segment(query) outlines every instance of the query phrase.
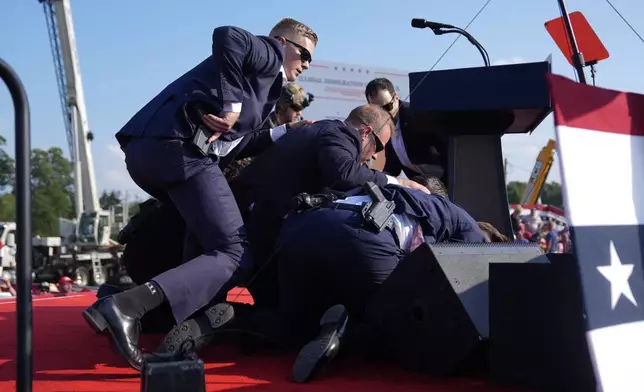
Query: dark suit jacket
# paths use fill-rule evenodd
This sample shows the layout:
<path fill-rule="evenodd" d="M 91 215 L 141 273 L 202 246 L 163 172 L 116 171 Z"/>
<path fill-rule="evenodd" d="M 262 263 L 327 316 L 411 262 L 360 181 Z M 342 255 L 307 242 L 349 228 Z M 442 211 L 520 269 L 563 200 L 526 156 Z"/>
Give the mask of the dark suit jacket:
<path fill-rule="evenodd" d="M 137 113 L 132 118 L 116 135 L 121 145 L 131 137 L 146 138 L 188 138 L 194 135 L 195 124 L 187 119 L 186 103 L 198 101 L 215 112 L 222 107 L 224 101 L 238 102 L 242 103 L 242 110 L 238 120 L 231 131 L 221 136 L 221 140 L 228 141 L 236 139 L 257 130 L 271 111 L 280 96 L 283 82 L 280 72 L 284 57 L 283 46 L 274 38 L 254 35 L 240 28 L 226 26 L 216 28 L 213 33 L 212 54 L 202 62 L 169 85 Z"/>
<path fill-rule="evenodd" d="M 362 142 L 358 131 L 337 120 L 323 120 L 286 134 L 273 144 L 273 146 L 258 157 L 230 184 L 242 212 L 247 210 L 251 203 L 255 203 L 254 209 L 261 208 L 275 216 L 281 216 L 288 212 L 292 198 L 301 192 L 318 193 L 325 189 L 330 189 L 342 191 L 351 189 L 371 181 L 379 185 L 387 185 L 387 178 L 384 173 L 370 169 L 361 162 Z"/>
<path fill-rule="evenodd" d="M 400 101 L 400 106 L 399 115 L 400 131 L 408 157 L 412 164 L 416 166 L 419 170 L 413 168 L 405 167 L 401 162 L 400 158 L 394 148 L 394 142 L 388 143 L 385 148 L 386 162 L 383 171 L 393 176 L 397 177 L 403 170 L 408 177 L 420 174 L 434 174 L 435 169 L 430 166 L 440 166 L 445 174 L 447 166 L 448 140 L 447 137 L 433 129 L 429 129 L 418 121 L 411 110 L 409 103 Z"/>
<path fill-rule="evenodd" d="M 256 157 L 262 153 L 274 143 L 271 136 L 270 130 L 276 126 L 275 121 L 275 112 L 272 112 L 263 124 L 260 130 L 252 133 L 245 136 L 240 143 L 225 156 L 220 157 L 219 161 L 219 165 L 222 170 L 229 166 L 234 161 L 250 157 Z"/>

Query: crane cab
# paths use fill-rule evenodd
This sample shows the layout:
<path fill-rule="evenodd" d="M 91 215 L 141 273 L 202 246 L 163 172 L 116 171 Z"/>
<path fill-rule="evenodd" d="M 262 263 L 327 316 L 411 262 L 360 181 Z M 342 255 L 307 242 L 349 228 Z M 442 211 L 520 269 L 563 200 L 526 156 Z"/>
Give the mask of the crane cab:
<path fill-rule="evenodd" d="M 86 212 L 81 213 L 76 228 L 76 244 L 81 247 L 99 247 L 108 246 L 110 242 L 110 215 L 109 211 L 98 210 L 100 211 Z"/>

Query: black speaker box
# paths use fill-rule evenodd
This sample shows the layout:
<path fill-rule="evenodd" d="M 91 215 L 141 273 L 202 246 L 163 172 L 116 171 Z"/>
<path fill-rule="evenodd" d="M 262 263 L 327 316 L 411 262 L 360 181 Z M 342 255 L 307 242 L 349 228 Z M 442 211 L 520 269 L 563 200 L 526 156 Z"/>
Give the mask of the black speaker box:
<path fill-rule="evenodd" d="M 538 243 L 441 243 L 430 246 L 438 262 L 473 322 L 482 338 L 489 338 L 489 289 L 488 285 L 490 265 L 500 263 L 548 263 Z"/>
<path fill-rule="evenodd" d="M 385 351 L 396 362 L 408 369 L 434 375 L 448 375 L 456 373 L 480 348 L 480 343 L 487 335 L 487 284 L 489 263 L 494 261 L 509 262 L 526 262 L 542 252 L 537 247 L 505 244 L 459 244 L 430 245 L 425 244 L 403 259 L 370 302 L 366 314 L 366 321 L 374 330 Z"/>
<path fill-rule="evenodd" d="M 490 266 L 490 324 L 489 357 L 491 375 L 495 381 L 523 388 L 553 391 L 595 391 L 595 379 L 585 335 L 585 325 L 582 292 L 577 264 L 572 254 L 548 254 L 549 264 L 494 264 Z"/>

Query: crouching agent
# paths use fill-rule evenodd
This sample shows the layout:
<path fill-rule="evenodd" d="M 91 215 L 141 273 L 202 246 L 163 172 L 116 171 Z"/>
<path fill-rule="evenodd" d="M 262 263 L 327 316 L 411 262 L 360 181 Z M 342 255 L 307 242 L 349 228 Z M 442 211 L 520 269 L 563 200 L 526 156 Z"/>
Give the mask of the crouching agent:
<path fill-rule="evenodd" d="M 349 318 L 355 323 L 361 322 L 368 301 L 397 266 L 399 261 L 423 242 L 431 243 L 448 241 L 485 242 L 485 237 L 474 219 L 464 210 L 441 196 L 393 185 L 379 187 L 369 182 L 365 188 L 352 192 L 351 196 L 336 200 L 330 195 L 299 195 L 295 200 L 295 211 L 288 216 L 283 225 L 277 241 L 273 262 L 278 262 L 280 299 L 278 307 L 271 309 L 224 303 L 214 306 L 224 313 L 232 309 L 235 314 L 220 331 L 245 331 L 288 347 L 303 347 L 294 365 L 293 376 L 296 382 L 307 382 L 318 368 L 338 352 Z M 172 342 L 175 347 L 182 342 Z"/>

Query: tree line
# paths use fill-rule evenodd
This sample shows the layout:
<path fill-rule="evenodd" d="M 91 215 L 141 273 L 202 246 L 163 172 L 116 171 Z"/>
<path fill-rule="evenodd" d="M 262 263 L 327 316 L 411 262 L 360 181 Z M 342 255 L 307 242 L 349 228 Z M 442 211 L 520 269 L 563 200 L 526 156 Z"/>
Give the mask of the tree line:
<path fill-rule="evenodd" d="M 75 219 L 75 210 L 73 190 L 73 168 L 71 162 L 65 157 L 61 148 L 57 147 L 52 147 L 46 150 L 40 149 L 33 149 L 31 153 L 32 167 L 31 179 L 32 201 L 32 225 L 34 235 L 47 236 L 59 236 L 58 218 Z M 16 220 L 16 202 L 14 190 L 15 176 L 15 170 L 14 159 L 6 152 L 6 139 L 0 135 L 0 221 L 11 222 Z M 117 191 L 104 191 L 99 200 L 102 208 L 106 209 L 122 203 L 121 194 Z M 130 216 L 138 211 L 138 205 L 135 201 L 130 207 Z"/>
<path fill-rule="evenodd" d="M 552 206 L 563 209 L 563 197 L 561 184 L 555 182 L 545 183 L 540 196 L 541 200 L 541 204 L 551 205 Z M 518 204 L 520 203 L 526 188 L 527 184 L 526 182 L 512 181 L 507 184 L 506 190 L 507 189 L 508 200 L 510 204 Z"/>

